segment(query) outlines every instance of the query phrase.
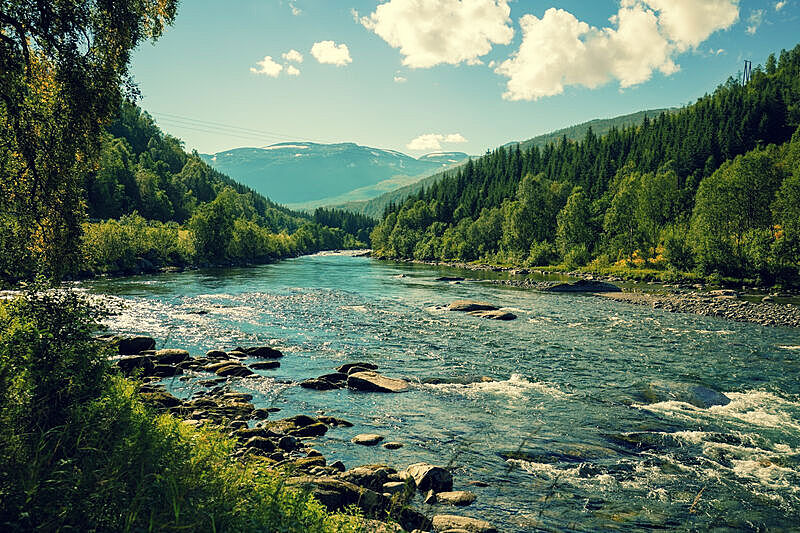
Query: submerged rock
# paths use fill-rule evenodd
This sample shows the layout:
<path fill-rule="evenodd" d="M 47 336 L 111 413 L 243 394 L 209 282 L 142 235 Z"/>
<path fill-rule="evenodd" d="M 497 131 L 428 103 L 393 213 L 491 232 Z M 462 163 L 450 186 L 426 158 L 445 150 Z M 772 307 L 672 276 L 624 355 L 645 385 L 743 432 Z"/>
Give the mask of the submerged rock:
<path fill-rule="evenodd" d="M 657 403 L 667 401 L 675 401 L 687 403 L 700 408 L 708 408 L 717 405 L 726 405 L 731 402 L 730 398 L 719 392 L 701 385 L 691 385 L 687 384 L 663 382 L 650 382 L 644 389 L 642 393 L 645 400 L 651 403 Z"/>
<path fill-rule="evenodd" d="M 492 320 L 509 321 L 514 320 L 518 317 L 512 313 L 499 310 L 493 310 L 491 311 L 472 311 L 467 313 L 469 315 Z"/>
<path fill-rule="evenodd" d="M 493 378 L 485 376 L 460 376 L 456 377 L 430 377 L 421 379 L 421 383 L 430 385 L 449 384 L 468 385 L 474 383 L 487 383 L 495 381 Z"/>
<path fill-rule="evenodd" d="M 409 387 L 407 381 L 400 379 L 388 378 L 376 372 L 367 371 L 365 372 L 357 372 L 348 376 L 347 383 L 347 387 L 351 389 L 363 391 L 377 392 L 398 393 L 407 391 Z"/>
<path fill-rule="evenodd" d="M 458 300 L 451 303 L 449 306 L 449 311 L 462 312 L 487 311 L 494 311 L 499 310 L 499 307 L 485 302 L 480 302 L 469 300 Z"/>
<path fill-rule="evenodd" d="M 456 282 L 465 281 L 465 278 L 461 277 L 453 277 L 443 276 L 435 279 L 434 281 L 443 282 Z"/>
<path fill-rule="evenodd" d="M 355 362 L 345 364 L 337 368 L 337 372 L 348 374 L 355 373 L 352 371 L 373 371 L 378 369 L 378 366 L 374 364 L 366 362 Z"/>
<path fill-rule="evenodd" d="M 261 362 L 250 363 L 249 367 L 254 370 L 270 370 L 275 369 L 280 367 L 280 361 L 263 361 Z"/>
<path fill-rule="evenodd" d="M 242 350 L 245 354 L 251 357 L 261 358 L 266 359 L 275 359 L 283 357 L 284 354 L 278 350 L 268 346 L 260 346 L 258 347 L 254 347 L 246 348 Z"/>

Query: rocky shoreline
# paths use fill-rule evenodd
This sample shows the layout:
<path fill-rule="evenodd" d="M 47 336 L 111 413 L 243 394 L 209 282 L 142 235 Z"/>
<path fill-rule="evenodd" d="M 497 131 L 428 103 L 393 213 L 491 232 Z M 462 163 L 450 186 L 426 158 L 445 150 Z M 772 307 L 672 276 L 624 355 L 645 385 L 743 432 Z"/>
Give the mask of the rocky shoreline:
<path fill-rule="evenodd" d="M 237 347 L 229 351 L 213 350 L 197 357 L 182 349 L 157 349 L 152 337 L 117 338 L 113 335 L 99 338 L 113 345 L 117 354 L 112 359 L 122 375 L 141 380 L 139 392 L 142 399 L 159 411 L 171 413 L 188 426 L 215 428 L 228 434 L 238 444 L 232 455 L 241 460 L 258 461 L 284 476 L 286 486 L 310 493 L 330 511 L 342 511 L 356 505 L 364 514 L 369 531 L 398 533 L 406 531 L 493 533 L 498 530 L 486 521 L 440 511 L 442 507 L 465 506 L 473 503 L 478 495 L 468 490 L 453 490 L 453 475 L 447 467 L 423 463 L 410 464 L 405 468 L 396 468 L 386 464 L 359 465 L 348 469 L 341 461 L 328 462 L 323 454 L 313 448 L 313 442 L 335 428 L 353 426 L 347 420 L 326 416 L 299 415 L 275 420 L 269 419 L 279 408 L 255 408 L 252 395 L 233 390 L 239 380 L 263 379 L 259 371 L 277 369 L 284 354 L 270 346 Z M 406 380 L 385 377 L 370 363 L 354 362 L 339 367 L 335 373 L 303 381 L 300 386 L 321 390 L 343 387 L 369 394 L 399 393 L 408 389 Z M 190 398 L 181 399 L 167 391 L 163 383 L 165 378 L 196 382 L 199 389 Z M 376 434 L 362 434 L 350 440 L 355 445 L 374 446 L 382 442 L 384 437 Z M 403 446 L 398 442 L 386 442 L 382 446 L 388 452 Z M 415 499 L 422 500 L 428 512 L 424 513 L 413 506 Z"/>
<path fill-rule="evenodd" d="M 606 277 L 572 272 L 562 275 L 577 278 L 575 282 L 537 281 L 532 279 L 482 280 L 451 277 L 440 277 L 437 281 L 453 282 L 470 281 L 487 281 L 494 284 L 548 292 L 569 292 L 593 294 L 619 302 L 647 306 L 665 311 L 717 317 L 733 321 L 754 323 L 765 326 L 800 328 L 800 306 L 789 303 L 778 303 L 772 295 L 761 297 L 761 302 L 754 302 L 743 298 L 744 294 L 730 289 L 706 290 L 703 284 L 677 284 L 652 286 L 652 290 L 633 291 L 629 289 L 622 289 L 615 284 L 625 280 L 615 277 Z M 555 272 L 490 266 L 491 265 L 421 261 L 409 261 L 430 266 L 443 266 L 478 271 L 506 272 L 512 275 L 524 276 L 529 274 L 548 275 L 560 274 Z"/>

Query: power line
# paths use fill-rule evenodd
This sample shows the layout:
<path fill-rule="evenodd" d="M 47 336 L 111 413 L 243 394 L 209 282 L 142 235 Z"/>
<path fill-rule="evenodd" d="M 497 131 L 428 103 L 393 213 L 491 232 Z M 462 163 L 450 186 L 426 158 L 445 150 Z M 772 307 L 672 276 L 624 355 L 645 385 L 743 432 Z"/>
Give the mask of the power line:
<path fill-rule="evenodd" d="M 290 140 L 302 140 L 310 142 L 325 143 L 327 141 L 300 136 L 296 136 L 278 132 L 248 128 L 217 122 L 187 117 L 171 113 L 153 111 L 152 114 L 158 117 L 163 117 L 160 121 L 168 122 L 174 125 L 195 131 L 214 134 L 221 134 L 250 139 L 266 139 L 283 141 Z"/>

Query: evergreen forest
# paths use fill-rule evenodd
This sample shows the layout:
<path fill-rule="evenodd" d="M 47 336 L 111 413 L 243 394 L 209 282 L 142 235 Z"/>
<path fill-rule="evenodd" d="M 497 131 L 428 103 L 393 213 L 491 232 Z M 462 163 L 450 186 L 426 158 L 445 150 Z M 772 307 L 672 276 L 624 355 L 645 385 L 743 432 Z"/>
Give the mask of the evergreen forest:
<path fill-rule="evenodd" d="M 746 85 L 733 78 L 690 106 L 643 120 L 640 125 L 611 129 L 601 137 L 589 130 L 581 141 L 562 140 L 539 148 L 502 147 L 462 167 L 404 201 L 389 206 L 372 235 L 372 246 L 379 257 L 424 260 L 473 261 L 512 265 L 580 267 L 602 271 L 634 272 L 640 270 L 752 279 L 762 283 L 796 283 L 800 259 L 800 49 L 770 55 L 765 64 L 754 69 L 752 79 Z"/>

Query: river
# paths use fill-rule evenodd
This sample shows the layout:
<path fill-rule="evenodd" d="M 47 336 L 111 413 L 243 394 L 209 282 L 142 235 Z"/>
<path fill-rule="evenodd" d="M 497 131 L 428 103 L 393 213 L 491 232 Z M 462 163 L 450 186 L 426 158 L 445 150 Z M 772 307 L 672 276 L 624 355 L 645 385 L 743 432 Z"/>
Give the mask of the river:
<path fill-rule="evenodd" d="M 92 294 L 102 294 L 119 313 L 108 322 L 114 332 L 150 334 L 162 346 L 188 349 L 195 356 L 214 348 L 231 349 L 238 345 L 272 344 L 286 353 L 279 369 L 258 371 L 263 379 L 233 379 L 231 389 L 253 393 L 256 407 L 280 407 L 275 417 L 318 413 L 345 418 L 356 425 L 351 428 L 333 428 L 313 445 L 331 461 L 342 460 L 348 467 L 379 462 L 401 467 L 420 461 L 453 466 L 455 489 L 473 490 L 478 500 L 466 509 L 437 508 L 436 513 L 462 514 L 486 519 L 503 531 L 629 531 L 658 529 L 785 530 L 800 525 L 800 331 L 730 322 L 714 318 L 669 313 L 585 295 L 534 292 L 479 282 L 451 283 L 435 281 L 436 277 L 459 275 L 454 269 L 393 263 L 343 255 L 315 255 L 252 268 L 198 271 L 82 282 L 80 286 Z M 334 371 L 342 363 L 362 360 L 376 363 L 384 375 L 412 380 L 411 392 L 400 394 L 361 393 L 344 390 L 320 392 L 297 387 L 298 381 Z M 670 398 L 656 401 L 645 393 L 653 383 L 666 390 L 698 385 L 726 394 L 731 403 L 704 408 Z M 486 300 L 520 316 L 513 322 L 495 322 L 441 309 L 450 301 L 465 298 Z M 378 433 L 405 446 L 398 450 L 353 445 L 349 440 L 358 433 Z M 423 378 L 461 378 L 486 375 L 496 381 L 485 383 L 425 385 Z M 197 385 L 170 379 L 167 385 L 185 398 Z M 467 485 L 472 480 L 488 486 Z"/>

